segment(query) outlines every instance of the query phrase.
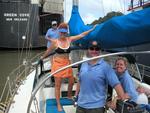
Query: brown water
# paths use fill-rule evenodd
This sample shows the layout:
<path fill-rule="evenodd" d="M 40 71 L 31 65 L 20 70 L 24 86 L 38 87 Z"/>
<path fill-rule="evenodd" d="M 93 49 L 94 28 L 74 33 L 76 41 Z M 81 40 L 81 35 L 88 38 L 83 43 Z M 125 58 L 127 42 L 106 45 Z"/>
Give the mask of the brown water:
<path fill-rule="evenodd" d="M 0 95 L 2 92 L 2 90 L 7 79 L 7 77 L 12 70 L 13 70 L 23 63 L 23 59 L 27 59 L 25 58 L 29 59 L 42 52 L 43 51 L 45 50 L 33 50 L 29 52 L 27 51 L 21 52 L 23 51 L 16 51 L 18 50 L 14 51 L 6 51 L 2 50 L 4 51 L 0 51 Z"/>

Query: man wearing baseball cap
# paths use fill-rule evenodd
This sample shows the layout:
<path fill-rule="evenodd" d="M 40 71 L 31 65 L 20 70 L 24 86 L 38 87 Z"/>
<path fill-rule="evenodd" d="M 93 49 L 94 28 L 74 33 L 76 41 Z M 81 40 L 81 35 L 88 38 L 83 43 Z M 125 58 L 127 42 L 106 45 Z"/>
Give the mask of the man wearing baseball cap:
<path fill-rule="evenodd" d="M 57 21 L 52 21 L 51 23 L 52 27 L 48 29 L 48 30 L 46 34 L 45 38 L 47 41 L 47 48 L 49 48 L 51 43 L 50 39 L 53 38 L 59 38 L 59 33 L 57 27 L 58 26 Z"/>
<path fill-rule="evenodd" d="M 57 28 L 58 25 L 57 20 L 56 22 L 55 20 L 51 22 L 51 25 L 52 27 L 48 29 L 47 33 L 46 34 L 45 38 L 47 41 L 47 50 L 49 48 L 51 44 L 51 40 L 52 38 L 55 39 L 59 38 L 59 32 Z M 54 82 L 54 77 L 51 77 L 52 85 L 55 85 L 53 84 Z M 51 57 L 50 59 L 52 59 Z"/>

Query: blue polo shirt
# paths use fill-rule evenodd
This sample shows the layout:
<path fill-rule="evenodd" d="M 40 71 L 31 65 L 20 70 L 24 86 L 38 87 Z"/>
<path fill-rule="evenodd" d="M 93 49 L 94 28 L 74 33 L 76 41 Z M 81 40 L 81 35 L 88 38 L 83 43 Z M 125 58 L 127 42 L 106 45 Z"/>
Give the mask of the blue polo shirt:
<path fill-rule="evenodd" d="M 108 64 L 102 59 L 101 59 L 94 65 L 92 65 L 87 62 L 83 63 L 81 66 L 80 73 L 79 73 L 80 91 L 78 97 L 78 106 L 89 109 L 92 108 L 96 108 L 103 107 L 106 103 L 107 91 L 107 87 L 109 83 L 112 87 L 114 87 L 118 84 L 120 84 L 120 83 L 114 71 L 109 64 Z"/>
<path fill-rule="evenodd" d="M 59 33 L 58 29 L 55 29 L 52 28 L 48 29 L 48 30 L 46 34 L 45 39 L 48 38 L 55 38 L 55 39 L 59 38 Z M 47 48 L 51 47 L 50 46 L 50 41 L 48 41 L 47 44 Z"/>
<path fill-rule="evenodd" d="M 119 81 L 120 81 L 123 88 L 126 93 L 128 93 L 131 98 L 130 102 L 131 101 L 132 101 L 136 103 L 138 96 L 138 92 L 137 92 L 133 81 L 131 76 L 130 75 L 127 70 L 121 75 L 118 75 Z"/>

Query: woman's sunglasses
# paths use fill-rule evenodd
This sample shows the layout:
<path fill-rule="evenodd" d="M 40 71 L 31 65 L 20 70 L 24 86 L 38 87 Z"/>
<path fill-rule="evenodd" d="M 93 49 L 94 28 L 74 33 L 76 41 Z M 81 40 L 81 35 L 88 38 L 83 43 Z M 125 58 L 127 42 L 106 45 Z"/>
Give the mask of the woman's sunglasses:
<path fill-rule="evenodd" d="M 93 51 L 96 50 L 94 51 L 99 51 L 101 49 L 98 47 L 89 47 L 89 50 Z"/>

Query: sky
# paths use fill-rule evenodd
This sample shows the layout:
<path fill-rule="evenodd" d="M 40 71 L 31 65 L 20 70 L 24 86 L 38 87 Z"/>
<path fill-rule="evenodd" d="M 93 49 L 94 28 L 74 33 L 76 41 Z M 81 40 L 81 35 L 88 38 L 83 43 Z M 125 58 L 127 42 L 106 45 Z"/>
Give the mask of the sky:
<path fill-rule="evenodd" d="M 130 0 L 79 0 L 79 12 L 85 24 L 89 24 L 93 22 L 95 20 L 100 18 L 98 17 L 104 17 L 108 12 L 115 11 L 119 11 L 125 14 L 126 14 L 129 12 L 127 11 L 128 7 L 129 3 L 130 5 Z M 72 7 L 72 0 L 64 0 L 67 2 L 63 4 L 65 8 L 64 9 L 65 11 L 64 16 L 65 18 L 65 22 L 68 22 L 70 18 Z"/>

